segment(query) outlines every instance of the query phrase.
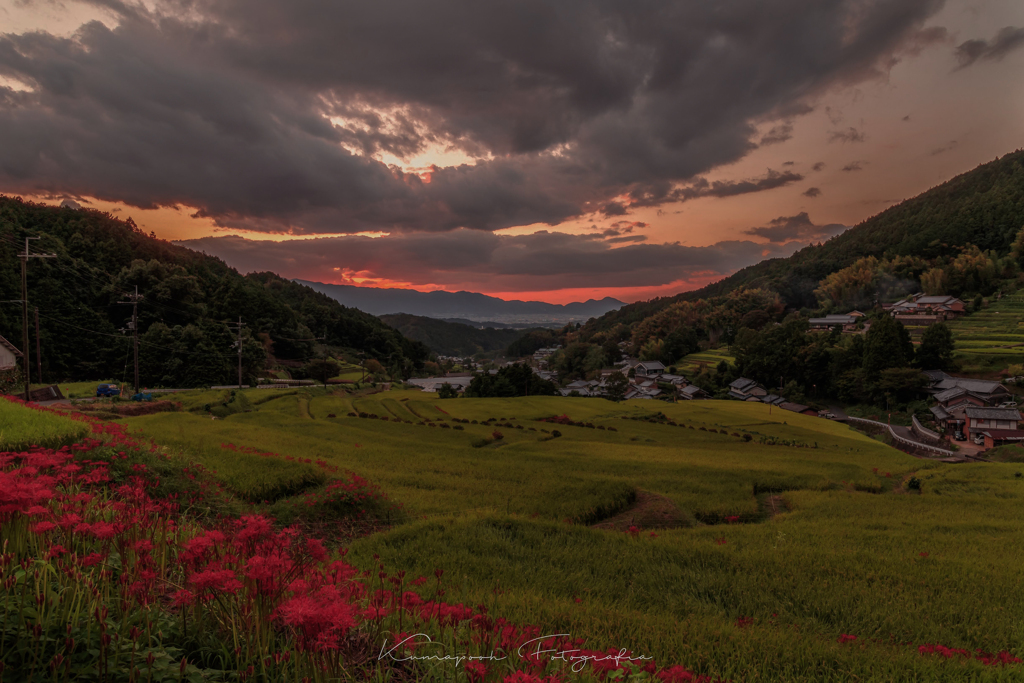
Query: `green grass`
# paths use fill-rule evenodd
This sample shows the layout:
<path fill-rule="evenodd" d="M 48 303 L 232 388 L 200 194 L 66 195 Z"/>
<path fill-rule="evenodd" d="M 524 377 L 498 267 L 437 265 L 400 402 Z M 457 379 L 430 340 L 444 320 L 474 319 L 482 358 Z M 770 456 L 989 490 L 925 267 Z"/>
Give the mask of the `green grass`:
<path fill-rule="evenodd" d="M 96 381 L 70 382 L 62 382 L 57 385 L 65 397 L 77 399 L 82 398 L 95 397 L 98 384 L 114 383 L 121 387 L 121 382 L 114 380 L 98 380 Z M 30 388 L 35 389 L 51 386 L 50 384 L 32 384 Z"/>
<path fill-rule="evenodd" d="M 735 358 L 729 354 L 728 348 L 724 347 L 719 349 L 711 349 L 687 355 L 683 360 L 676 364 L 681 373 L 688 373 L 695 374 L 700 371 L 700 366 L 705 366 L 710 369 L 713 369 L 723 360 L 731 364 L 735 364 Z"/>
<path fill-rule="evenodd" d="M 1002 372 L 1008 365 L 1024 362 L 1024 293 L 1005 296 L 997 300 L 993 297 L 988 300 L 988 307 L 949 323 L 957 345 L 956 354 L 964 372 L 972 374 L 996 374 Z"/>
<path fill-rule="evenodd" d="M 245 476 L 268 482 L 300 475 L 269 469 L 266 459 L 242 460 L 219 445 L 226 442 L 327 462 L 367 477 L 405 509 L 397 529 L 356 542 L 350 557 L 369 570 L 377 553 L 388 568 L 428 576 L 443 567 L 448 601 L 490 605 L 492 614 L 587 639 L 589 646 L 627 648 L 725 679 L 774 681 L 1013 680 L 1020 671 L 920 656 L 907 642 L 1024 654 L 1024 592 L 1019 590 L 1020 567 L 1024 564 L 1024 483 L 1018 463 L 949 465 L 913 458 L 838 423 L 737 402 L 704 401 L 673 404 L 545 397 L 439 400 L 413 390 L 355 396 L 314 389 L 252 403 L 257 390 L 244 392 L 252 409 L 214 420 L 195 413 L 162 413 L 124 421 L 160 443 L 179 446 L 208 466 L 229 487 L 246 487 Z M 622 508 L 637 490 L 664 496 L 677 507 L 683 526 L 637 537 L 587 527 L 585 523 Z M 603 429 L 543 424 L 535 419 L 563 413 Z M 902 483 L 915 475 L 922 483 L 922 493 L 905 493 Z M 498 429 L 505 437 L 479 449 L 471 445 Z M 777 516 L 766 515 L 769 491 L 780 497 Z M 857 643 L 841 645 L 836 640 L 841 633 L 857 634 Z M 751 523 L 714 524 L 734 514 Z M 353 411 L 377 415 L 377 419 L 347 417 Z M 491 417 L 514 427 L 479 424 Z M 563 435 L 553 439 L 539 430 L 555 428 Z M 749 627 L 736 626 L 740 616 L 754 620 Z"/>
<path fill-rule="evenodd" d="M 53 448 L 72 443 L 84 437 L 89 430 L 87 425 L 50 412 L 34 410 L 0 398 L 0 451 L 18 451 L 34 446 Z"/>

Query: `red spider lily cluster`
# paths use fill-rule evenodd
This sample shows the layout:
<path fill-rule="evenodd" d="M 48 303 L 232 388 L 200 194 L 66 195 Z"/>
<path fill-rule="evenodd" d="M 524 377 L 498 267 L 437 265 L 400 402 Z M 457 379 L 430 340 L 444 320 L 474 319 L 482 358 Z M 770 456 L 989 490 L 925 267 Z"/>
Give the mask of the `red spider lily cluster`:
<path fill-rule="evenodd" d="M 942 645 L 926 643 L 917 647 L 920 655 L 937 655 L 945 659 L 973 659 L 987 666 L 1003 666 L 1024 663 L 1023 660 L 1006 651 L 1002 651 L 998 653 L 990 653 L 980 649 L 973 652 L 964 649 L 947 647 Z M 841 634 L 838 639 L 838 643 L 843 644 L 854 642 L 858 640 L 857 636 L 849 634 Z M 903 643 L 908 646 L 913 643 Z"/>
<path fill-rule="evenodd" d="M 979 649 L 973 653 L 965 649 L 951 648 L 936 644 L 925 644 L 918 647 L 918 651 L 923 655 L 937 655 L 946 659 L 963 658 L 974 659 L 985 665 L 995 665 L 1020 664 L 1022 660 L 1005 651 L 995 654 L 985 652 Z"/>

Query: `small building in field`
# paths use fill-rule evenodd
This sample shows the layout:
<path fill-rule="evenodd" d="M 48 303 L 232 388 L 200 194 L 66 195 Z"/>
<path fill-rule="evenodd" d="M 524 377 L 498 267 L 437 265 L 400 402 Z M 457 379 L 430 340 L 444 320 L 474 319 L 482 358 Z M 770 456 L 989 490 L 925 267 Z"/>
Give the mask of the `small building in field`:
<path fill-rule="evenodd" d="M 19 350 L 4 337 L 0 336 L 0 371 L 10 370 L 16 367 L 22 354 Z"/>

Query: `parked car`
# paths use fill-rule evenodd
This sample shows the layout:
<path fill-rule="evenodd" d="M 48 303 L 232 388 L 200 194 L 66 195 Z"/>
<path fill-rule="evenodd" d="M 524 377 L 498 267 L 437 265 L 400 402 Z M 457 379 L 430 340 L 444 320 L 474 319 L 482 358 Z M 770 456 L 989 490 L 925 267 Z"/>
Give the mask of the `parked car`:
<path fill-rule="evenodd" d="M 954 432 L 954 440 L 959 441 L 966 441 L 967 438 L 963 431 L 958 430 Z"/>
<path fill-rule="evenodd" d="M 835 419 L 836 415 L 831 412 L 826 410 L 818 411 L 818 417 L 830 419 Z"/>
<path fill-rule="evenodd" d="M 153 401 L 152 393 L 144 393 L 140 392 L 132 396 L 131 399 L 133 401 Z"/>
<path fill-rule="evenodd" d="M 1005 401 L 1005 402 L 1000 403 L 999 408 L 1013 408 L 1017 407 L 1017 402 L 1013 401 Z"/>
<path fill-rule="evenodd" d="M 118 385 L 107 383 L 97 385 L 96 396 L 99 397 L 111 397 L 120 395 L 120 389 Z"/>

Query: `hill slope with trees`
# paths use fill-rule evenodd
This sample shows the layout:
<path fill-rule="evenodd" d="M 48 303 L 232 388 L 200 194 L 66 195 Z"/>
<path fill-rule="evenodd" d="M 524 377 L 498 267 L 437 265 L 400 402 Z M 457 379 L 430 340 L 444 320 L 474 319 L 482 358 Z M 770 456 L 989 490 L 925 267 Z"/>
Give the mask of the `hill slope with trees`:
<path fill-rule="evenodd" d="M 145 386 L 196 386 L 237 382 L 237 336 L 230 325 L 242 317 L 244 381 L 251 381 L 269 362 L 303 363 L 328 348 L 374 357 L 397 374 L 409 374 L 430 356 L 429 348 L 411 340 L 373 316 L 341 305 L 324 294 L 266 272 L 243 276 L 220 260 L 144 234 L 130 218 L 122 221 L 100 211 L 47 206 L 0 195 L 0 335 L 22 347 L 20 258 L 26 236 L 40 236 L 30 243 L 30 253 L 56 253 L 56 258 L 30 259 L 28 274 L 29 306 L 38 307 L 44 381 L 130 377 L 131 335 L 120 332 L 131 319 L 132 306 L 119 303 L 138 286 L 141 378 Z M 30 329 L 31 351 L 35 356 L 35 332 Z M 37 379 L 34 357 L 32 379 Z"/>
<path fill-rule="evenodd" d="M 437 354 L 448 356 L 472 356 L 477 354 L 502 351 L 525 335 L 529 330 L 507 328 L 497 329 L 489 327 L 481 328 L 469 325 L 409 314 L 402 313 L 378 316 L 387 324 L 393 327 L 407 337 L 423 343 Z"/>
<path fill-rule="evenodd" d="M 787 309 L 819 308 L 819 298 L 815 291 L 827 276 L 852 266 L 860 259 L 872 257 L 881 261 L 891 261 L 898 258 L 930 260 L 956 255 L 960 249 L 972 245 L 982 252 L 993 251 L 1003 256 L 1011 251 L 1016 235 L 1024 224 L 1024 151 L 1018 150 L 958 176 L 917 196 L 895 205 L 821 244 L 806 247 L 790 257 L 765 260 L 698 290 L 627 305 L 585 325 L 592 332 L 609 331 L 619 324 L 632 325 L 676 303 L 697 301 L 726 295 L 741 288 L 764 289 L 777 293 Z"/>

